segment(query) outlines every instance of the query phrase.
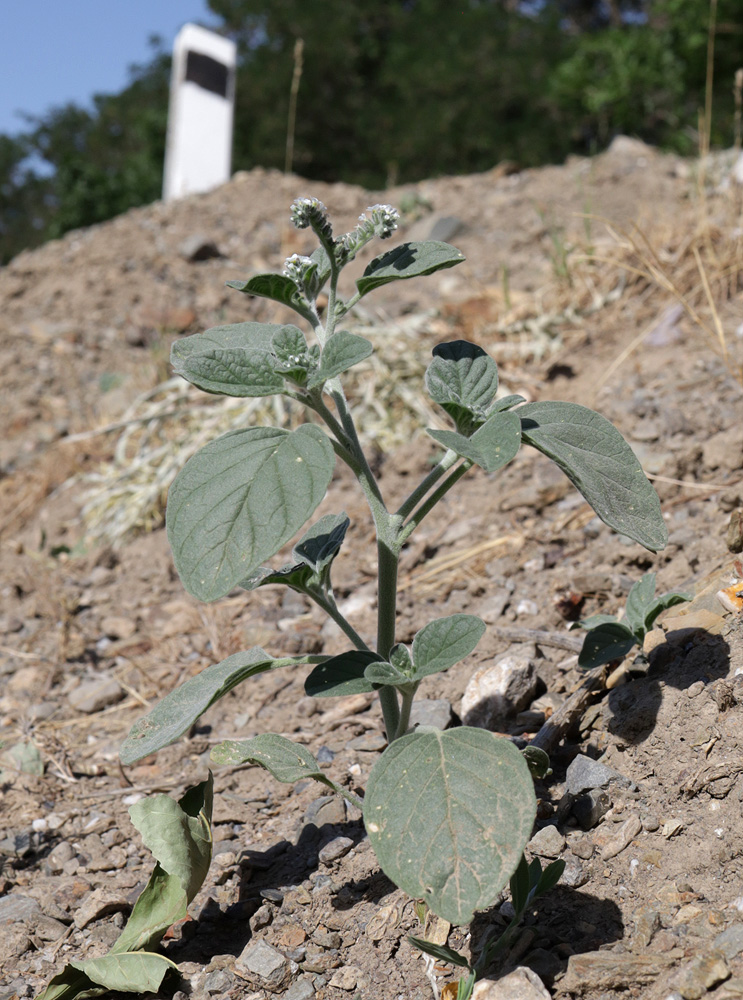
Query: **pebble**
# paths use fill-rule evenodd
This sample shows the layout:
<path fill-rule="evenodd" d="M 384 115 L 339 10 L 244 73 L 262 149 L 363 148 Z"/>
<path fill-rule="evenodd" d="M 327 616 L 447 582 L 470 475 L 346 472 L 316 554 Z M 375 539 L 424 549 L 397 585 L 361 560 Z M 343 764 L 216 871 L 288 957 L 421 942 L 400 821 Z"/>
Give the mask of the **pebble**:
<path fill-rule="evenodd" d="M 660 914 L 657 908 L 651 904 L 647 904 L 637 908 L 633 915 L 633 943 L 638 946 L 644 948 L 648 947 L 655 933 L 660 928 Z"/>
<path fill-rule="evenodd" d="M 316 758 L 319 763 L 331 763 L 335 758 L 335 752 L 328 747 L 324 745 L 317 750 Z"/>
<path fill-rule="evenodd" d="M 304 978 L 295 981 L 283 995 L 282 1000 L 310 1000 L 315 994 L 315 990 L 311 980 Z"/>
<path fill-rule="evenodd" d="M 100 711 L 104 708 L 119 701 L 123 697 L 124 692 L 117 682 L 112 678 L 101 678 L 82 683 L 68 694 L 68 701 L 73 708 L 88 714 Z"/>
<path fill-rule="evenodd" d="M 41 913 L 39 904 L 36 900 L 24 895 L 11 893 L 0 898 L 0 925 L 6 926 L 28 920 L 34 920 Z"/>
<path fill-rule="evenodd" d="M 205 978 L 204 983 L 204 987 L 207 993 L 212 994 L 221 994 L 225 993 L 232 988 L 235 982 L 234 976 L 225 970 L 217 970 L 208 974 Z"/>
<path fill-rule="evenodd" d="M 594 852 L 594 843 L 587 837 L 580 836 L 570 840 L 570 850 L 572 854 L 579 858 L 586 860 L 590 859 Z"/>
<path fill-rule="evenodd" d="M 561 989 L 566 992 L 582 995 L 594 995 L 599 990 L 626 990 L 633 986 L 651 984 L 674 963 L 674 958 L 663 955 L 637 955 L 607 951 L 595 951 L 569 956 L 567 972 L 561 983 Z"/>
<path fill-rule="evenodd" d="M 660 827 L 660 823 L 656 816 L 649 814 L 641 816 L 641 821 L 643 829 L 648 832 L 656 832 Z"/>
<path fill-rule="evenodd" d="M 119 889 L 100 887 L 92 891 L 75 912 L 73 919 L 76 927 L 82 929 L 92 922 L 106 915 L 120 911 L 128 912 L 131 908 L 131 904 L 125 889 Z"/>
<path fill-rule="evenodd" d="M 281 988 L 286 982 L 290 974 L 290 968 L 289 963 L 281 952 L 264 941 L 251 941 L 243 950 L 235 962 L 235 969 L 238 974 L 262 987 L 275 991 Z"/>
<path fill-rule="evenodd" d="M 565 847 L 565 838 L 557 829 L 554 825 L 549 825 L 544 827 L 540 830 L 532 837 L 527 846 L 532 853 L 542 857 L 553 858 L 557 858 L 561 854 Z"/>
<path fill-rule="evenodd" d="M 695 957 L 675 973 L 671 980 L 672 987 L 686 1000 L 698 1000 L 709 990 L 730 977 L 731 973 L 725 961 L 720 955 L 714 955 L 700 956 Z"/>
<path fill-rule="evenodd" d="M 323 846 L 320 850 L 318 856 L 320 862 L 324 864 L 328 864 L 344 856 L 350 851 L 353 846 L 353 842 L 350 838 L 341 836 L 335 838 Z"/>
<path fill-rule="evenodd" d="M 347 749 L 360 752 L 381 752 L 387 745 L 387 741 L 383 734 L 379 733 L 366 733 L 362 735 L 354 738 L 347 743 Z"/>
<path fill-rule="evenodd" d="M 178 247 L 178 251 L 181 257 L 190 262 L 199 262 L 215 258 L 221 258 L 223 255 L 214 240 L 208 237 L 203 234 L 195 233 L 183 240 Z"/>
<path fill-rule="evenodd" d="M 108 616 L 103 618 L 101 625 L 101 630 L 106 637 L 117 639 L 125 639 L 129 638 L 137 632 L 137 624 L 135 620 L 120 616 Z"/>
<path fill-rule="evenodd" d="M 417 699 L 413 704 L 410 717 L 410 727 L 423 726 L 430 726 L 444 731 L 451 724 L 453 712 L 451 703 L 446 699 Z"/>
<path fill-rule="evenodd" d="M 589 874 L 579 862 L 569 858 L 566 863 L 563 873 L 560 879 L 560 884 L 573 888 L 577 888 L 587 883 L 589 879 Z"/>
<path fill-rule="evenodd" d="M 481 979 L 475 986 L 472 996 L 472 1000 L 549 1000 L 550 995 L 538 975 L 530 969 L 525 967 L 518 967 L 512 972 L 496 981 Z"/>
<path fill-rule="evenodd" d="M 516 647 L 498 657 L 492 665 L 479 668 L 472 676 L 466 688 L 462 701 L 460 714 L 465 724 L 493 730 L 498 729 L 505 718 L 516 713 L 527 706 L 535 695 L 538 682 L 536 667 L 534 662 L 535 650 L 533 645 L 524 647 L 520 650 Z"/>
<path fill-rule="evenodd" d="M 355 967 L 350 965 L 337 970 L 330 981 L 329 986 L 348 991 L 355 989 L 359 978 L 359 970 Z"/>
<path fill-rule="evenodd" d="M 611 801 L 607 792 L 600 789 L 592 789 L 586 794 L 578 796 L 572 806 L 571 812 L 583 830 L 589 830 L 596 826 L 600 820 L 611 808 Z"/>
<path fill-rule="evenodd" d="M 344 800 L 337 795 L 323 796 L 311 802 L 304 814 L 305 823 L 313 823 L 318 827 L 328 824 L 336 824 L 346 822 L 346 812 Z"/>
<path fill-rule="evenodd" d="M 631 842 L 641 831 L 642 825 L 638 816 L 633 814 L 619 826 L 619 829 L 605 841 L 600 853 L 602 860 L 607 860 L 617 855 L 627 847 Z"/>
<path fill-rule="evenodd" d="M 594 789 L 607 787 L 610 782 L 615 780 L 625 785 L 631 784 L 628 779 L 612 768 L 583 754 L 578 754 L 568 767 L 566 774 L 566 793 L 576 796 Z"/>
<path fill-rule="evenodd" d="M 52 874 L 58 874 L 63 871 L 65 863 L 69 861 L 75 856 L 75 852 L 71 844 L 66 841 L 62 841 L 55 846 L 49 854 L 46 860 L 46 868 Z"/>
<path fill-rule="evenodd" d="M 719 952 L 728 960 L 738 956 L 743 950 L 743 924 L 738 923 L 730 926 L 715 938 L 713 944 L 714 949 Z"/>

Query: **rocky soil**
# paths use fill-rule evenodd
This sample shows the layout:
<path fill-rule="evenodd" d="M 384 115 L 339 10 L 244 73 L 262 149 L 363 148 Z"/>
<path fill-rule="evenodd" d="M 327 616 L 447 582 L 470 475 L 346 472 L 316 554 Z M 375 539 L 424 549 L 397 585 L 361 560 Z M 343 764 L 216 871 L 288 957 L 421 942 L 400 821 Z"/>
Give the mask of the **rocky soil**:
<path fill-rule="evenodd" d="M 343 230 L 374 200 L 405 207 L 404 238 L 447 238 L 466 253 L 466 264 L 428 279 L 386 286 L 354 319 L 388 365 L 362 374 L 354 391 L 360 401 L 369 387 L 385 402 L 373 446 L 385 496 L 401 499 L 428 466 L 431 439 L 407 434 L 410 413 L 426 411 L 414 379 L 435 343 L 460 337 L 477 340 L 496 357 L 508 392 L 585 403 L 611 419 L 631 442 L 661 496 L 671 541 L 657 556 L 608 531 L 550 462 L 526 448 L 498 477 L 474 471 L 424 523 L 404 556 L 398 639 L 406 642 L 430 618 L 465 611 L 482 616 L 489 631 L 469 660 L 423 683 L 421 711 L 441 725 L 470 720 L 527 741 L 582 682 L 566 624 L 579 614 L 619 611 L 634 580 L 653 569 L 660 590 L 692 590 L 694 601 L 666 612 L 644 676 L 625 673 L 596 695 L 552 756 L 553 775 L 536 785 L 540 808 L 529 855 L 567 861 L 562 881 L 529 916 L 504 962 L 478 990 L 477 998 L 743 998 L 743 632 L 740 615 L 715 596 L 743 579 L 735 515 L 743 506 L 743 429 L 737 352 L 743 331 L 740 194 L 726 179 L 724 158 L 707 170 L 620 137 L 603 156 L 551 168 L 440 179 L 381 194 L 256 170 L 207 195 L 142 209 L 20 256 L 0 272 L 1 549 L 0 688 L 0 999 L 34 996 L 65 963 L 108 951 L 153 865 L 128 816 L 128 806 L 154 790 L 176 795 L 206 776 L 211 746 L 225 738 L 280 731 L 307 745 L 334 780 L 362 787 L 383 740 L 380 712 L 367 695 L 327 703 L 303 696 L 305 669 L 258 676 L 213 707 L 187 739 L 129 769 L 120 767 L 117 750 L 133 721 L 177 683 L 241 648 L 260 644 L 276 655 L 342 651 L 344 638 L 296 594 L 269 588 L 202 606 L 185 593 L 173 569 L 157 503 L 150 511 L 151 530 L 107 541 L 80 517 L 91 475 L 110 476 L 122 418 L 134 398 L 168 378 L 167 350 L 174 337 L 242 319 L 281 320 L 273 305 L 225 289 L 225 280 L 279 267 L 286 254 L 309 247 L 288 225 L 288 205 L 296 195 L 317 194 Z M 421 932 L 414 904 L 379 871 L 358 814 L 311 783 L 280 785 L 257 767 L 215 769 L 214 862 L 187 920 L 170 930 L 164 949 L 183 972 L 166 995 L 291 1000 L 419 1000 L 456 978 L 448 966 L 429 967 L 406 939 Z M 320 512 L 346 510 L 353 523 L 333 579 L 348 616 L 364 637 L 374 634 L 374 566 L 370 524 L 353 480 L 340 469 Z M 523 683 L 516 705 L 461 705 L 472 676 L 506 654 Z M 469 928 L 428 927 L 465 951 L 509 919 L 507 894 Z"/>

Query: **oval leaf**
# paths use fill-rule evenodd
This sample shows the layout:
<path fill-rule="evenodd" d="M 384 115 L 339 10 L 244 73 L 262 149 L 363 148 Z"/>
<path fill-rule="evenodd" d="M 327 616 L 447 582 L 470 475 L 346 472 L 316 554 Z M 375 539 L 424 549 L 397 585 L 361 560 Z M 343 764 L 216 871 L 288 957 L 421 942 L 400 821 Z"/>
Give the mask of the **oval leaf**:
<path fill-rule="evenodd" d="M 418 680 L 424 677 L 447 669 L 463 659 L 472 652 L 482 637 L 486 629 L 485 623 L 478 616 L 463 614 L 457 614 L 428 623 L 414 636 L 412 647 L 412 655 L 415 668 L 412 680 Z"/>
<path fill-rule="evenodd" d="M 284 387 L 284 379 L 274 371 L 275 361 L 268 351 L 233 349 L 212 349 L 193 354 L 174 365 L 174 370 L 188 381 L 207 392 L 235 397 L 258 397 L 280 393 Z"/>
<path fill-rule="evenodd" d="M 468 459 L 490 473 L 495 472 L 513 459 L 519 450 L 521 443 L 521 424 L 517 414 L 510 412 L 496 412 L 469 437 L 454 432 L 428 429 L 427 433 L 445 447 Z"/>
<path fill-rule="evenodd" d="M 252 276 L 248 281 L 226 281 L 227 286 L 247 294 L 271 299 L 287 306 L 295 311 L 309 322 L 313 322 L 315 318 L 305 299 L 301 296 L 295 283 L 285 275 L 274 273 L 264 273 Z"/>
<path fill-rule="evenodd" d="M 477 345 L 461 340 L 441 344 L 433 349 L 434 359 L 426 371 L 425 382 L 428 393 L 453 419 L 459 431 L 468 436 L 477 424 L 485 420 L 486 412 L 494 398 L 498 387 L 498 373 L 496 363 Z"/>
<path fill-rule="evenodd" d="M 215 702 L 248 677 L 262 672 L 302 661 L 291 658 L 274 659 L 258 646 L 249 650 L 239 652 L 218 663 L 207 668 L 172 691 L 152 709 L 148 715 L 136 721 L 120 750 L 120 759 L 124 765 L 129 765 L 173 743 Z"/>
<path fill-rule="evenodd" d="M 298 531 L 323 498 L 334 469 L 334 453 L 328 438 L 317 426 L 307 424 L 291 432 L 273 428 L 251 428 L 230 432 L 204 447 L 185 464 L 170 490 L 165 521 L 176 567 L 186 590 L 203 601 L 213 601 L 223 596 L 284 545 Z"/>
<path fill-rule="evenodd" d="M 629 592 L 625 607 L 625 622 L 634 633 L 642 635 L 645 629 L 645 619 L 648 611 L 654 600 L 656 583 L 656 574 L 652 572 L 644 575 L 641 579 L 634 583 Z"/>
<path fill-rule="evenodd" d="M 396 740 L 381 756 L 372 769 L 364 802 L 364 822 L 383 871 L 413 898 L 423 898 L 433 912 L 454 924 L 470 923 L 475 911 L 491 905 L 518 865 L 532 832 L 537 807 L 533 784 L 526 762 L 513 744 L 484 730 L 465 727 L 447 731 L 421 730 Z"/>
<path fill-rule="evenodd" d="M 372 692 L 376 689 L 371 682 L 365 679 L 365 669 L 371 662 L 380 661 L 380 656 L 370 651 L 352 650 L 331 658 L 313 669 L 305 681 L 305 693 L 312 697 L 329 697 Z"/>
<path fill-rule="evenodd" d="M 280 782 L 293 783 L 306 778 L 325 778 L 318 762 L 308 750 L 288 739 L 277 734 L 266 733 L 244 741 L 227 740 L 212 748 L 211 758 L 214 763 L 221 765 L 236 765 L 252 762 L 264 767 Z"/>
<path fill-rule="evenodd" d="M 602 520 L 617 531 L 633 539 L 652 551 L 658 551 L 666 546 L 668 535 L 657 494 L 646 477 L 635 454 L 616 428 L 602 416 L 583 406 L 564 402 L 538 402 L 526 404 L 516 411 L 521 420 L 523 440 L 551 458 L 569 478 Z"/>
<path fill-rule="evenodd" d="M 619 622 L 607 622 L 590 631 L 586 636 L 578 660 L 580 666 L 586 668 L 592 668 L 624 657 L 633 647 L 637 642 L 636 638 L 629 627 Z"/>
<path fill-rule="evenodd" d="M 160 955 L 142 952 L 110 954 L 83 962 L 73 962 L 69 965 L 83 973 L 94 983 L 104 987 L 108 990 L 116 990 L 133 993 L 144 993 L 158 991 L 166 972 L 170 969 L 177 968 L 172 962 Z"/>
<path fill-rule="evenodd" d="M 340 330 L 331 337 L 326 344 L 322 352 L 319 370 L 308 380 L 308 388 L 312 388 L 348 370 L 371 355 L 373 351 L 373 346 L 368 340 L 344 330 Z"/>
<path fill-rule="evenodd" d="M 357 282 L 357 287 L 361 297 L 373 289 L 392 281 L 430 274 L 441 269 L 452 267 L 464 261 L 466 257 L 458 250 L 449 244 L 438 241 L 426 241 L 405 243 L 373 259 L 366 268 L 363 275 Z"/>

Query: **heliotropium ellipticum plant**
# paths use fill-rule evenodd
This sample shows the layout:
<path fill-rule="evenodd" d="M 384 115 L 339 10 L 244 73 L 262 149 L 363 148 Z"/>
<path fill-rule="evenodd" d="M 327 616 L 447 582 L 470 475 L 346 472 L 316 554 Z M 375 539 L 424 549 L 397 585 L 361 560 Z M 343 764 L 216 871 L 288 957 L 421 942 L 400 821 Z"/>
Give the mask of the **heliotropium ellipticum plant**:
<path fill-rule="evenodd" d="M 455 665 L 474 650 L 486 627 L 475 615 L 457 614 L 427 622 L 408 646 L 396 641 L 397 574 L 401 551 L 421 522 L 470 469 L 477 466 L 491 476 L 513 459 L 524 443 L 555 461 L 606 524 L 655 552 L 665 546 L 667 535 L 658 499 L 628 444 L 605 418 L 579 405 L 561 402 L 526 402 L 519 395 L 497 399 L 498 367 L 482 348 L 462 340 L 436 345 L 425 378 L 425 390 L 451 420 L 452 429 L 427 431 L 442 448 L 435 465 L 397 509 L 390 509 L 370 468 L 343 385 L 343 374 L 373 353 L 373 343 L 340 325 L 360 299 L 388 282 L 417 277 L 459 264 L 465 258 L 455 247 L 436 241 L 403 243 L 369 262 L 349 299 L 338 294 L 339 273 L 372 238 L 390 238 L 397 225 L 397 211 L 383 204 L 372 207 L 352 232 L 335 237 L 324 206 L 314 198 L 300 198 L 290 209 L 294 225 L 313 230 L 320 244 L 311 256 L 290 256 L 282 274 L 261 274 L 229 285 L 245 293 L 271 298 L 293 309 L 308 328 L 247 322 L 218 328 L 176 342 L 171 355 L 175 371 L 207 392 L 248 397 L 281 394 L 305 406 L 310 420 L 294 430 L 260 426 L 232 431 L 208 444 L 187 462 L 169 491 L 167 529 L 177 570 L 188 592 L 205 601 L 216 601 L 237 587 L 286 586 L 312 599 L 335 621 L 349 640 L 349 651 L 337 656 L 274 657 L 259 647 L 235 654 L 186 681 L 135 724 L 120 753 L 127 765 L 175 741 L 218 699 L 252 675 L 300 664 L 314 664 L 305 684 L 308 695 L 325 698 L 369 691 L 380 699 L 388 745 L 373 767 L 362 799 L 330 780 L 307 749 L 273 733 L 220 744 L 211 753 L 215 763 L 255 762 L 286 783 L 313 777 L 362 808 L 365 827 L 383 870 L 396 884 L 452 924 L 469 923 L 475 911 L 488 907 L 516 872 L 535 820 L 536 801 L 528 763 L 511 741 L 474 727 L 410 729 L 410 709 L 422 679 Z M 343 546 L 349 521 L 345 513 L 325 514 L 293 546 L 290 562 L 276 570 L 264 564 L 301 531 L 326 494 L 338 458 L 352 470 L 366 499 L 376 531 L 378 559 L 378 616 L 376 641 L 371 647 L 336 605 L 331 579 L 333 563 Z M 317 304 L 321 290 L 328 296 L 323 316 Z"/>

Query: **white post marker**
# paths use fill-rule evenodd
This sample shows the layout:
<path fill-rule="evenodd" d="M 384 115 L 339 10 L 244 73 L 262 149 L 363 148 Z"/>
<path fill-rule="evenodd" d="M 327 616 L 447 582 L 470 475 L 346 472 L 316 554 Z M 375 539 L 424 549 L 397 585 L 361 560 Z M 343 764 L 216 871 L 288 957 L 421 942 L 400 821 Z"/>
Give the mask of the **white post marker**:
<path fill-rule="evenodd" d="M 168 201 L 193 193 L 206 191 L 229 180 L 231 165 L 236 54 L 235 43 L 197 25 L 187 24 L 179 31 L 174 43 L 164 172 L 163 199 Z"/>

